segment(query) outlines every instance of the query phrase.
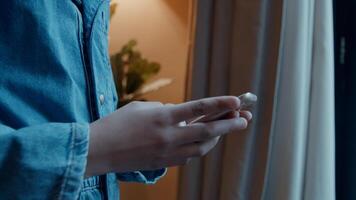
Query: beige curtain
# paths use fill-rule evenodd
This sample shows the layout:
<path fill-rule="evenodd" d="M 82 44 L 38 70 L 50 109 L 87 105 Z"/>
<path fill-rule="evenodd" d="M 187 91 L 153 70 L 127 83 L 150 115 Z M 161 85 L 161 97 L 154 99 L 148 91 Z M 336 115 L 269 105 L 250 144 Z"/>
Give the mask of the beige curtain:
<path fill-rule="evenodd" d="M 285 0 L 284 7 L 281 43 L 280 47 L 278 81 L 276 85 L 276 95 L 274 109 L 274 118 L 271 134 L 268 170 L 266 176 L 264 199 L 291 199 L 322 200 L 335 199 L 335 126 L 334 95 L 334 75 L 332 5 L 332 0 Z"/>
<path fill-rule="evenodd" d="M 249 91 L 258 94 L 260 100 L 254 111 L 254 120 L 249 130 L 242 133 L 235 133 L 224 138 L 216 148 L 205 158 L 195 160 L 187 166 L 181 169 L 179 195 L 179 200 L 225 200 L 264 199 L 268 200 L 303 199 L 334 199 L 334 154 L 333 63 L 331 0 L 199 0 L 196 4 L 195 30 L 188 82 L 187 99 L 193 99 L 226 94 L 237 95 Z"/>

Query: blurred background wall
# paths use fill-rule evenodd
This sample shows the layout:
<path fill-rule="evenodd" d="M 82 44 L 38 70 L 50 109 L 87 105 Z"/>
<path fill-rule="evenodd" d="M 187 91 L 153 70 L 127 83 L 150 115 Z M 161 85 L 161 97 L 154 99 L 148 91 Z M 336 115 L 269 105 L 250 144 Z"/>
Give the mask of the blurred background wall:
<path fill-rule="evenodd" d="M 136 0 L 118 0 L 118 7 L 116 13 L 112 19 L 109 37 L 110 37 L 110 54 L 120 50 L 122 46 L 131 39 L 136 39 L 138 43 L 137 47 L 145 57 L 152 61 L 158 61 L 162 66 L 161 71 L 156 78 L 165 77 L 174 79 L 172 84 L 155 92 L 148 94 L 145 98 L 149 100 L 160 101 L 166 103 L 179 103 L 184 101 L 186 75 L 188 56 L 190 25 L 189 19 L 192 0 L 152 0 L 148 1 Z M 127 183 L 121 183 L 121 200 L 135 199 L 146 200 L 158 200 L 163 199 L 172 200 L 176 200 L 178 181 L 178 168 L 171 168 L 166 176 L 155 185 L 147 185 Z"/>

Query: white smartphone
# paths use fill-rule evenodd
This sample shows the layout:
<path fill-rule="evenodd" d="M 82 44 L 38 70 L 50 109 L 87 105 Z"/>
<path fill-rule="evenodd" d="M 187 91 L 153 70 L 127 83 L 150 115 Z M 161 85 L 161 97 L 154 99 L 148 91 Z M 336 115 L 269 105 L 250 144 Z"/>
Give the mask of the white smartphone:
<path fill-rule="evenodd" d="M 259 98 L 255 95 L 249 92 L 238 96 L 239 100 L 240 98 L 241 104 L 239 111 L 240 110 L 251 110 L 256 103 L 258 99 Z M 212 116 L 210 115 L 203 115 L 189 122 L 182 122 L 178 125 L 183 126 L 184 126 L 188 124 L 191 124 L 203 121 L 205 121 L 208 117 L 209 121 L 212 121 L 220 119 L 225 115 L 226 115 L 232 111 L 225 111 L 223 112 L 222 112 Z"/>

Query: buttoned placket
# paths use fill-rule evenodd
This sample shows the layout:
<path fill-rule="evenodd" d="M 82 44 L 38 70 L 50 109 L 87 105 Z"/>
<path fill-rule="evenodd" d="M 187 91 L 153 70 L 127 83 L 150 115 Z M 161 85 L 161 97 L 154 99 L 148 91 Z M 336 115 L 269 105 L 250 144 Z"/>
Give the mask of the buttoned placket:
<path fill-rule="evenodd" d="M 92 119 L 95 120 L 108 114 L 114 110 L 114 106 L 115 97 L 110 98 L 109 94 L 114 94 L 111 90 L 114 88 L 110 87 L 112 78 L 111 68 L 108 57 L 107 40 L 108 24 L 108 16 L 109 0 L 89 0 L 83 2 L 84 29 L 83 34 L 84 39 L 83 41 L 85 60 L 86 75 L 88 87 L 89 101 L 91 109 L 93 109 L 92 115 Z M 102 175 L 100 178 L 104 184 L 102 186 L 104 194 L 104 198 L 108 200 L 109 193 L 107 185 L 109 184 L 107 175 Z"/>
<path fill-rule="evenodd" d="M 95 93 L 94 94 L 98 116 L 102 117 L 114 111 L 115 107 L 115 96 L 114 98 L 115 91 L 113 91 L 113 81 L 111 67 L 109 62 L 108 53 L 108 40 L 107 36 L 108 32 L 108 25 L 109 11 L 108 9 L 109 1 L 103 1 L 99 6 L 96 13 L 93 19 L 90 34 L 87 35 L 88 47 L 88 60 L 92 69 L 93 77 L 93 85 Z"/>

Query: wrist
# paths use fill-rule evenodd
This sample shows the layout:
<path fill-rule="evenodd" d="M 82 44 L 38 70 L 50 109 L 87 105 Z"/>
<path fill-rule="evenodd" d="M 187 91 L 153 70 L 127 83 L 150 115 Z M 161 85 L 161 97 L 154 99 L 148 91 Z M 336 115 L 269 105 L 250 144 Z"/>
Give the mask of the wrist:
<path fill-rule="evenodd" d="M 87 162 L 85 174 L 85 177 L 89 177 L 104 174 L 110 171 L 108 166 L 108 162 L 105 158 L 105 154 L 102 150 L 102 148 L 106 146 L 105 145 L 102 139 L 99 138 L 100 132 L 102 132 L 100 126 L 97 122 L 94 122 L 90 124 L 89 131 L 89 145 L 87 158 Z"/>

